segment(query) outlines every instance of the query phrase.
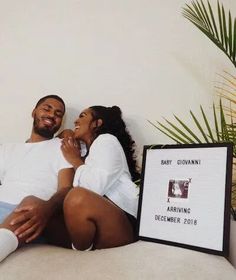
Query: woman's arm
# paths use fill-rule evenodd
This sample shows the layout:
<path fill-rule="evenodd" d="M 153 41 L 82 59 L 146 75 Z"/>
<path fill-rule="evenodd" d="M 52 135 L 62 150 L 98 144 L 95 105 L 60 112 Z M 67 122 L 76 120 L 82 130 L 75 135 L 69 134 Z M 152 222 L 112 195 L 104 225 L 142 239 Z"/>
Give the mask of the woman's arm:
<path fill-rule="evenodd" d="M 62 141 L 61 149 L 64 156 L 67 161 L 73 166 L 75 170 L 80 166 L 84 164 L 84 161 L 81 155 L 81 151 L 77 141 L 73 138 L 71 137 L 67 137 L 69 138 L 64 138 Z"/>
<path fill-rule="evenodd" d="M 110 135 L 101 135 L 94 141 L 90 148 L 89 155 L 86 160 L 84 165 L 79 166 L 76 171 L 73 186 L 81 186 L 89 189 L 103 196 L 113 184 L 117 180 L 127 167 L 125 156 L 122 148 L 120 144 L 116 138 Z"/>

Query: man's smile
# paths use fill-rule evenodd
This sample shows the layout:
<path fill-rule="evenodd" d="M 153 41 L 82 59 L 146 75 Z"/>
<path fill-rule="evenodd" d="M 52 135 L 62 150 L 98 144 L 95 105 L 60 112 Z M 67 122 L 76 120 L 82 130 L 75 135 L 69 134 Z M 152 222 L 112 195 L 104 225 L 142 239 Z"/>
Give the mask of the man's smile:
<path fill-rule="evenodd" d="M 55 125 L 55 121 L 53 119 L 45 117 L 42 117 L 41 119 L 44 124 L 48 126 L 54 126 Z"/>

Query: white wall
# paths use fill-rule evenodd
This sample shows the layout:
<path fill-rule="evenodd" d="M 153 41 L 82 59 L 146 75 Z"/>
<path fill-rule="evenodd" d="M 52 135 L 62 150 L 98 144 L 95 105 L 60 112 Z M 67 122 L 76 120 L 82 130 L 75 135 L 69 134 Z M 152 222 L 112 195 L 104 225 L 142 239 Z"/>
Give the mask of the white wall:
<path fill-rule="evenodd" d="M 172 0 L 37 0 L 0 0 L 0 99 L 1 103 L 0 118 L 0 142 L 15 141 L 25 141 L 31 130 L 31 110 L 38 99 L 45 94 L 59 94 L 64 98 L 68 106 L 68 115 L 65 126 L 72 127 L 74 118 L 78 111 L 90 105 L 100 104 L 120 106 L 131 131 L 140 149 L 145 144 L 170 142 L 170 140 L 149 125 L 147 120 L 160 120 L 162 116 L 172 119 L 172 113 L 177 114 L 188 122 L 190 109 L 197 113 L 201 103 L 210 112 L 214 91 L 214 82 L 223 69 L 233 73 L 235 70 L 224 54 L 219 50 L 199 31 L 181 15 L 181 10 L 185 3 L 191 1 Z M 236 0 L 223 0 L 225 7 L 231 9 L 232 14 L 236 17 Z"/>

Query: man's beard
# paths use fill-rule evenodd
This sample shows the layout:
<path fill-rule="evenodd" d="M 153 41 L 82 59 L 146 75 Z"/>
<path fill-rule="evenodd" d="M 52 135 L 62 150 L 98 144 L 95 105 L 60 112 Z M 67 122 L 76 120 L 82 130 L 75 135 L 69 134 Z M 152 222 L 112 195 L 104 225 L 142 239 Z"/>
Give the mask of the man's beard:
<path fill-rule="evenodd" d="M 57 127 L 53 127 L 51 128 L 46 126 L 44 127 L 39 127 L 37 123 L 36 119 L 34 119 L 33 126 L 34 132 L 39 135 L 45 138 L 49 139 L 53 138 L 54 134 L 58 131 L 60 127 L 56 126 Z"/>

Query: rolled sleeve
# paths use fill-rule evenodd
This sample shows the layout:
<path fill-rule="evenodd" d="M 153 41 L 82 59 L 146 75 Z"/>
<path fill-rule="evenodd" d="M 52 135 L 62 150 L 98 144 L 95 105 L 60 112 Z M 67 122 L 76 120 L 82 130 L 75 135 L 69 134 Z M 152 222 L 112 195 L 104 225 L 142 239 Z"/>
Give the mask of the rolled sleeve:
<path fill-rule="evenodd" d="M 80 166 L 76 171 L 73 185 L 87 188 L 101 195 L 105 194 L 113 183 L 119 178 L 123 170 L 124 163 L 124 159 L 123 150 L 119 143 L 117 139 L 113 137 L 101 137 L 100 139 L 96 139 L 90 149 L 90 153 L 86 160 L 84 165 Z"/>

